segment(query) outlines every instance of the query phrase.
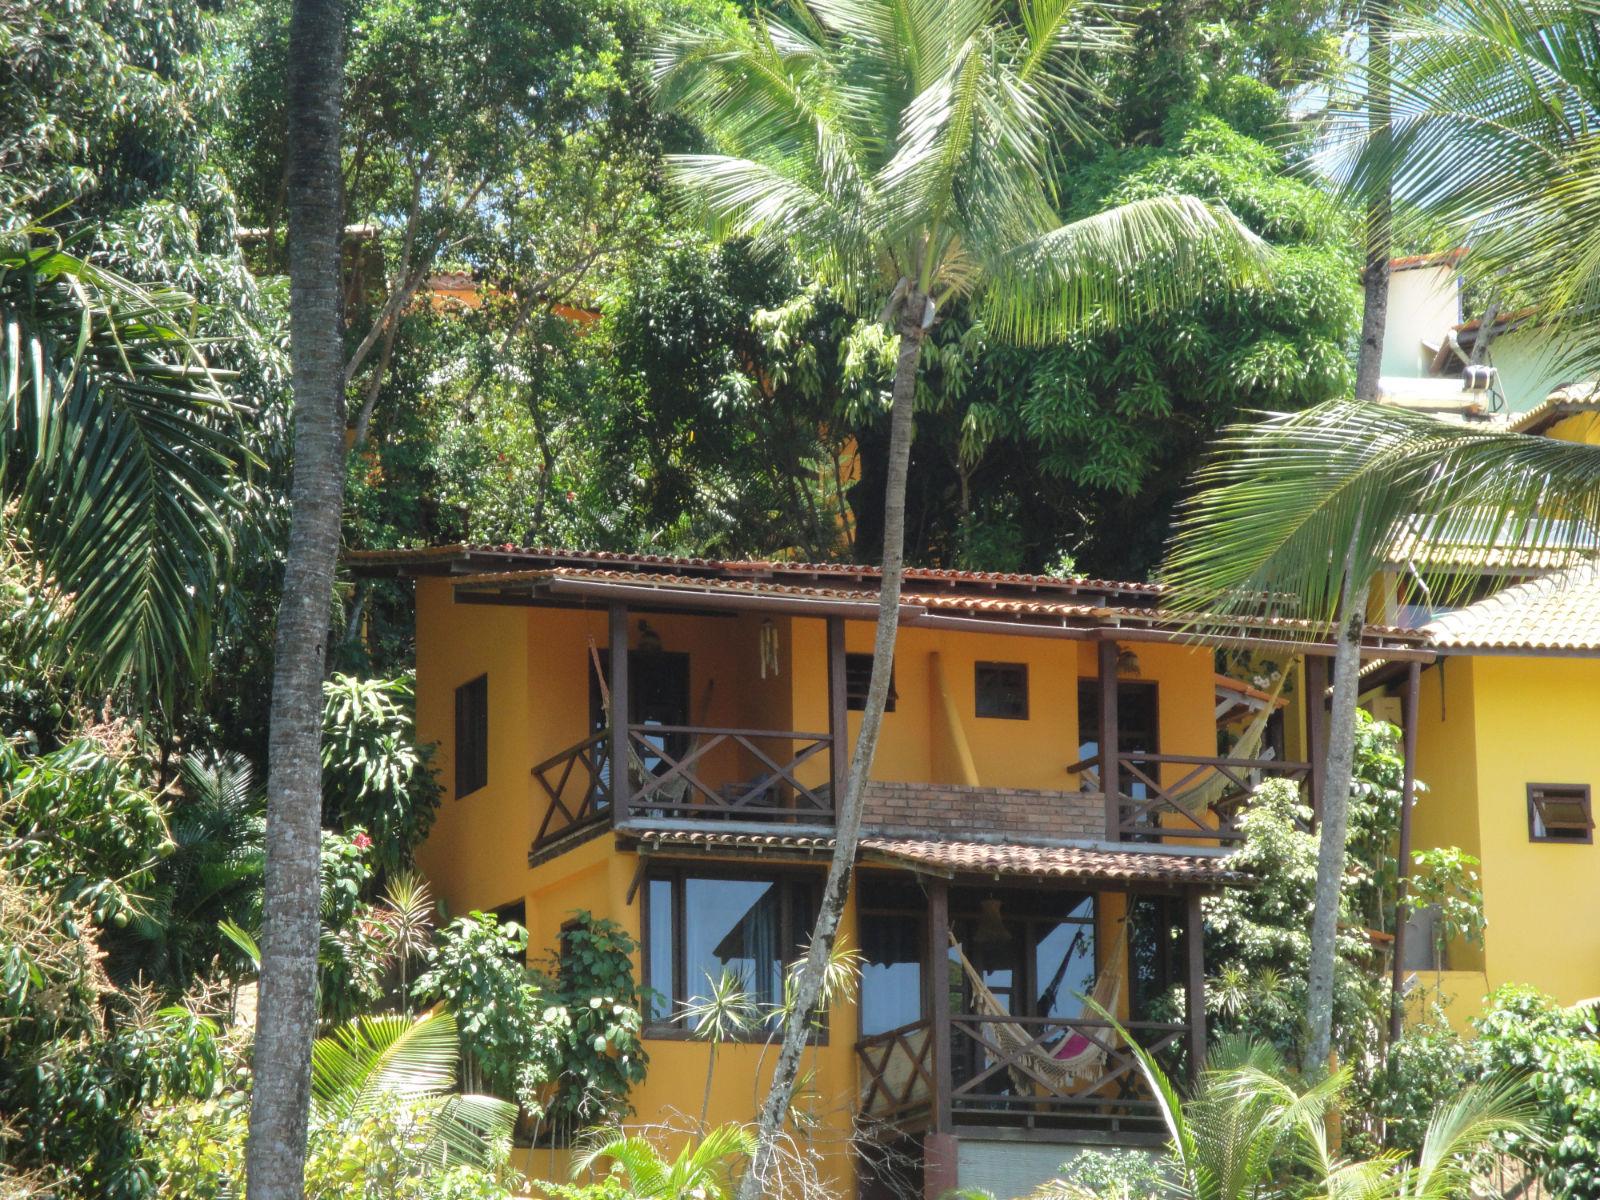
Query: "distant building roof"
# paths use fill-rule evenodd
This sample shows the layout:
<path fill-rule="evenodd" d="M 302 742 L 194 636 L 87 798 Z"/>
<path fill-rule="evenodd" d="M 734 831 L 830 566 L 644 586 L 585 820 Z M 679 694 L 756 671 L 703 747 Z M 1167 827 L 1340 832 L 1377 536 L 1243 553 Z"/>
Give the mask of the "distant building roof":
<path fill-rule="evenodd" d="M 1578 383 L 1567 384 L 1552 391 L 1540 404 L 1515 419 L 1510 426 L 1511 431 L 1533 435 L 1543 434 L 1564 418 L 1584 412 L 1600 412 L 1600 378 Z"/>
<path fill-rule="evenodd" d="M 706 559 L 533 547 L 456 545 L 404 551 L 359 551 L 346 554 L 346 562 L 360 575 L 444 575 L 452 577 L 457 597 L 476 603 L 527 603 L 531 598 L 577 605 L 613 602 L 680 609 L 736 608 L 871 620 L 878 604 L 880 569 L 860 564 Z M 1158 584 L 1073 577 L 912 567 L 905 571 L 900 617 L 907 625 L 934 628 L 1030 632 L 1087 640 L 1161 640 L 1224 644 L 1262 640 L 1303 645 L 1329 643 L 1330 624 L 1281 614 L 1264 602 L 1259 612 L 1216 616 L 1175 612 L 1161 605 L 1164 589 Z M 1413 631 L 1369 625 L 1366 646 L 1376 655 L 1415 653 L 1420 637 Z"/>
<path fill-rule="evenodd" d="M 1458 247 L 1447 251 L 1391 258 L 1389 265 L 1391 271 L 1400 271 L 1438 267 L 1456 267 L 1467 253 L 1467 247 Z"/>
<path fill-rule="evenodd" d="M 1475 603 L 1432 620 L 1421 629 L 1437 648 L 1485 652 L 1527 653 L 1541 651 L 1581 653 L 1600 653 L 1600 565 L 1589 564 L 1518 584 Z"/>

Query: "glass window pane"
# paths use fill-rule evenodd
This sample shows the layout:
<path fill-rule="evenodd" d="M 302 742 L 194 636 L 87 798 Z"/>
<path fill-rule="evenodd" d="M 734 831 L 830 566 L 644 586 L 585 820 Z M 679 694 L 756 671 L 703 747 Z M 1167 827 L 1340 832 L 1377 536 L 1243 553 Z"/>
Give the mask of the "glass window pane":
<path fill-rule="evenodd" d="M 781 892 L 775 883 L 745 880 L 692 878 L 684 880 L 686 988 L 690 999 L 708 994 L 725 969 L 739 977 L 742 987 L 758 1005 L 770 1005 L 780 1002 L 784 958 L 789 949 L 782 941 Z"/>
<path fill-rule="evenodd" d="M 676 1006 L 673 976 L 673 890 L 671 880 L 651 879 L 648 883 L 649 928 L 647 945 L 649 982 L 654 995 L 650 1001 L 649 1019 L 655 1021 L 669 1020 Z"/>
<path fill-rule="evenodd" d="M 1032 926 L 1034 940 L 1034 975 L 1039 991 L 1034 1010 L 1037 1016 L 1069 1017 L 1082 1015 L 1085 1006 L 1079 996 L 1091 994 L 1094 984 L 1095 958 L 1095 940 L 1093 922 L 1068 920 L 1055 924 L 1040 923 Z"/>
<path fill-rule="evenodd" d="M 922 1015 L 921 951 L 922 923 L 916 917 L 862 914 L 859 923 L 862 963 L 860 990 L 861 1008 L 861 1031 L 864 1036 L 879 1033 L 917 1021 Z"/>

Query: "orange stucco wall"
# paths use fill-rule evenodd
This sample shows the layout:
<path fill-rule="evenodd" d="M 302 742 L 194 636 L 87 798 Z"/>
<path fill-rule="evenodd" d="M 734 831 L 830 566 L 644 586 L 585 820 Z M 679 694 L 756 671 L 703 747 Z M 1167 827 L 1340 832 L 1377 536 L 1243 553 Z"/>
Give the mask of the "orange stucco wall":
<path fill-rule="evenodd" d="M 419 854 L 420 865 L 452 914 L 525 901 L 533 959 L 549 954 L 563 921 L 580 908 L 616 921 L 636 937 L 641 934 L 639 898 L 627 899 L 637 868 L 637 856 L 617 851 L 611 838 L 599 837 L 530 869 L 527 857 L 544 804 L 529 768 L 581 740 L 588 733 L 589 641 L 605 646 L 604 612 L 454 603 L 450 579 L 424 577 L 417 582 L 417 725 L 420 738 L 439 744 L 437 763 L 446 793 L 435 828 Z M 896 666 L 897 709 L 887 717 L 873 775 L 889 781 L 959 783 L 959 764 L 946 746 L 953 712 L 980 781 L 990 787 L 1072 789 L 1079 781 L 1064 769 L 1077 758 L 1077 681 L 1095 674 L 1094 647 L 1064 640 L 903 630 Z M 690 654 L 690 708 L 694 724 L 823 732 L 828 728 L 824 624 L 815 618 L 771 618 L 778 641 L 778 673 L 760 678 L 761 616 L 697 617 L 645 614 L 665 650 Z M 1158 682 L 1161 750 L 1201 756 L 1215 752 L 1212 654 L 1206 649 L 1135 645 L 1142 679 Z M 844 999 L 829 1014 L 831 1037 L 807 1054 L 812 1077 L 804 1103 L 817 1123 L 810 1144 L 826 1152 L 827 1168 L 842 1189 L 851 1186 L 849 1156 L 843 1153 L 858 1083 L 853 1048 L 858 1027 L 854 1004 Z M 709 1049 L 700 1042 L 651 1039 L 649 1077 L 632 1096 L 639 1122 L 697 1122 L 706 1084 Z M 489 684 L 489 768 L 487 785 L 464 798 L 453 795 L 454 690 L 484 672 Z M 708 1116 L 711 1122 L 752 1119 L 775 1054 L 757 1045 L 724 1046 L 717 1055 Z M 974 717 L 974 663 L 985 659 L 1029 664 L 1029 719 L 1022 721 Z M 848 624 L 847 649 L 869 652 L 874 628 L 869 622 Z M 930 654 L 939 654 L 951 703 L 946 709 L 931 684 Z M 739 765 L 726 756 L 700 773 L 710 782 L 734 778 Z M 545 1175 L 565 1160 L 542 1150 L 525 1165 Z M 1117 921 L 1121 898 L 1108 898 L 1101 922 Z M 826 766 L 821 755 L 806 765 L 811 780 L 820 780 Z M 855 942 L 853 908 L 843 927 Z M 638 616 L 630 620 L 630 638 L 638 641 Z M 860 714 L 850 714 L 850 734 L 856 733 Z"/>

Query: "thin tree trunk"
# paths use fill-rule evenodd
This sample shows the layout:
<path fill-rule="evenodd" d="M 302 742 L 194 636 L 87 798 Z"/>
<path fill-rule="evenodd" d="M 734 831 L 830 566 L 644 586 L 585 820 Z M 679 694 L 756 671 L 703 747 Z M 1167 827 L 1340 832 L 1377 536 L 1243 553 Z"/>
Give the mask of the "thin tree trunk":
<path fill-rule="evenodd" d="M 1314 907 L 1311 935 L 1308 996 L 1308 1035 L 1302 1067 L 1309 1076 L 1325 1071 L 1331 1047 L 1337 928 L 1345 863 L 1354 750 L 1356 705 L 1359 683 L 1361 639 L 1370 584 L 1347 570 L 1341 600 L 1333 667 L 1333 689 L 1327 741 Z M 1320 697 L 1312 697 L 1311 702 L 1320 704 Z"/>
<path fill-rule="evenodd" d="M 908 285 L 898 316 L 900 343 L 894 382 L 886 487 L 881 588 L 870 682 L 844 794 L 836 812 L 836 843 L 807 955 L 795 987 L 795 1003 L 786 1018 L 781 1048 L 768 1094 L 759 1115 L 756 1150 L 749 1169 L 739 1186 L 738 1200 L 758 1200 L 769 1179 L 792 1098 L 813 1013 L 817 1005 L 850 887 L 861 826 L 863 790 L 873 761 L 888 694 L 897 631 L 903 569 L 906 485 L 913 428 L 913 408 L 920 349 L 926 333 L 925 314 L 928 300 L 918 288 Z"/>
<path fill-rule="evenodd" d="M 323 676 L 339 536 L 343 480 L 343 364 L 339 323 L 341 211 L 340 144 L 344 15 L 342 0 L 295 0 L 291 19 L 288 100 L 289 176 L 288 184 L 291 341 L 295 429 L 291 525 L 276 637 L 269 738 L 268 804 L 262 949 L 246 1171 L 248 1200 L 302 1200 L 310 1088 L 310 1056 L 316 1017 L 321 791 L 320 738 Z"/>
<path fill-rule="evenodd" d="M 1387 161 L 1391 113 L 1390 64 L 1390 16 L 1382 0 L 1369 6 L 1367 22 L 1368 33 L 1367 90 L 1369 136 L 1380 162 L 1370 186 L 1366 217 L 1366 262 L 1363 274 L 1364 297 L 1362 331 L 1358 354 L 1355 394 L 1359 401 L 1377 400 L 1387 313 L 1392 245 L 1392 180 Z"/>

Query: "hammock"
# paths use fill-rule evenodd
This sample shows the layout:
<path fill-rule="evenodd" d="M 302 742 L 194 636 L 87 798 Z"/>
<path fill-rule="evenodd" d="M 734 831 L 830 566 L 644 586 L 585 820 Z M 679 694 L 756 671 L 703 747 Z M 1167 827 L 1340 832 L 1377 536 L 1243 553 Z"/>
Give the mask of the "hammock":
<path fill-rule="evenodd" d="M 1052 1048 L 1044 1046 L 1021 1027 L 1007 1020 L 998 1020 L 988 1025 L 994 1040 L 1009 1059 L 1025 1064 L 1026 1070 L 1010 1067 L 1011 1078 L 1020 1092 L 1037 1088 L 1042 1079 L 1056 1094 L 1069 1091 L 1073 1083 L 1098 1071 L 1105 1061 L 1109 1047 L 1085 1032 L 1067 1025 L 1066 1036 Z M 1126 964 L 1126 938 L 1119 938 L 1112 958 L 1097 978 L 1091 1000 L 1107 1013 L 1114 1013 L 1123 987 Z M 983 1015 L 1008 1019 L 1011 1015 L 984 983 L 980 973 L 971 964 L 953 933 L 950 939 L 970 983 L 976 1007 Z"/>

